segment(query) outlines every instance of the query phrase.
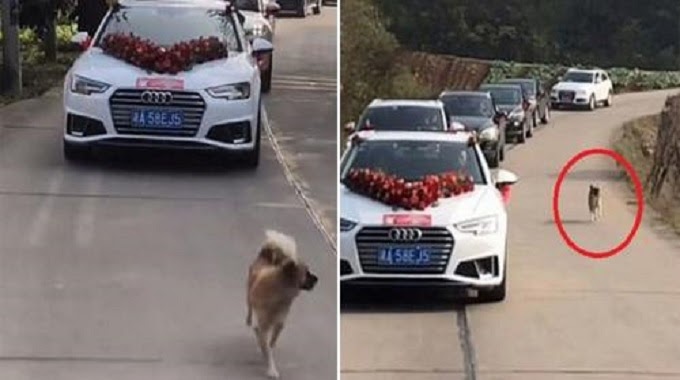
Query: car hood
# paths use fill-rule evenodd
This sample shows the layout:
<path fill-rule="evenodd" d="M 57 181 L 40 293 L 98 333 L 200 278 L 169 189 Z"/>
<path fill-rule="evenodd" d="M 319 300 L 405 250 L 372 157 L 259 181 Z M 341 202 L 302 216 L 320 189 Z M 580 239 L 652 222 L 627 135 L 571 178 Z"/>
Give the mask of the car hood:
<path fill-rule="evenodd" d="M 518 110 L 518 111 L 522 109 L 521 105 L 513 105 L 507 104 L 505 105 L 498 105 L 497 108 L 501 111 L 505 112 L 505 113 L 509 114 L 513 111 Z"/>
<path fill-rule="evenodd" d="M 465 127 L 479 131 L 490 127 L 494 126 L 493 120 L 489 118 L 485 117 L 469 116 L 458 116 L 450 118 L 452 119 L 450 120 L 463 124 Z"/>
<path fill-rule="evenodd" d="M 579 91 L 589 91 L 593 89 L 594 85 L 595 84 L 589 83 L 566 82 L 560 82 L 554 86 L 553 90 Z"/>
<path fill-rule="evenodd" d="M 173 75 L 152 73 L 103 53 L 100 48 L 91 48 L 80 56 L 74 64 L 70 72 L 87 78 L 103 82 L 116 87 L 123 87 L 132 88 L 136 87 L 136 81 L 140 78 L 167 78 L 180 79 L 184 81 L 184 90 L 203 90 L 207 88 L 229 83 L 250 82 L 256 68 L 249 62 L 253 58 L 245 53 L 230 53 L 229 59 L 223 59 L 196 65 L 191 70 Z"/>
<path fill-rule="evenodd" d="M 478 217 L 492 215 L 505 211 L 503 203 L 499 193 L 492 185 L 477 185 L 474 191 L 445 199 L 441 199 L 436 207 L 430 207 L 422 211 L 408 211 L 401 209 L 395 211 L 392 207 L 353 192 L 341 185 L 340 195 L 341 199 L 341 216 L 350 220 L 357 221 L 364 225 L 383 225 L 383 215 L 390 214 L 422 214 L 431 215 L 433 225 L 449 225 Z"/>

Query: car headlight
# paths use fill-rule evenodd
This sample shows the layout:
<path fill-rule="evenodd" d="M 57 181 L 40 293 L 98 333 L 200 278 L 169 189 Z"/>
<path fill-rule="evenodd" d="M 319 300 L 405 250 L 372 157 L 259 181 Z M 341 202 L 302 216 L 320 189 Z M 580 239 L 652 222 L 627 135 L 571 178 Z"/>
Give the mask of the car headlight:
<path fill-rule="evenodd" d="M 252 29 L 251 33 L 253 37 L 260 37 L 264 36 L 265 32 L 264 26 L 261 24 L 255 24 Z"/>
<path fill-rule="evenodd" d="M 248 99 L 250 96 L 250 84 L 246 82 L 241 83 L 224 85 L 210 88 L 206 90 L 209 95 L 215 98 L 225 99 L 230 100 L 237 100 Z"/>
<path fill-rule="evenodd" d="M 475 235 L 483 235 L 496 233 L 498 229 L 498 216 L 488 216 L 490 217 L 485 217 L 473 219 L 458 223 L 453 226 L 461 232 L 467 233 L 471 233 Z"/>
<path fill-rule="evenodd" d="M 482 140 L 497 140 L 499 136 L 499 133 L 497 128 L 493 127 L 489 127 L 481 131 L 480 135 L 479 133 L 479 138 Z"/>
<path fill-rule="evenodd" d="M 344 218 L 341 218 L 340 223 L 340 231 L 343 232 L 348 232 L 355 228 L 357 225 L 357 223 Z"/>
<path fill-rule="evenodd" d="M 524 111 L 520 109 L 521 110 L 515 110 L 510 113 L 508 117 L 510 119 L 514 121 L 518 121 L 523 119 L 524 117 Z"/>
<path fill-rule="evenodd" d="M 71 78 L 70 88 L 71 92 L 84 95 L 89 95 L 95 93 L 102 93 L 109 89 L 111 85 L 101 82 L 97 81 L 77 75 L 73 75 Z"/>

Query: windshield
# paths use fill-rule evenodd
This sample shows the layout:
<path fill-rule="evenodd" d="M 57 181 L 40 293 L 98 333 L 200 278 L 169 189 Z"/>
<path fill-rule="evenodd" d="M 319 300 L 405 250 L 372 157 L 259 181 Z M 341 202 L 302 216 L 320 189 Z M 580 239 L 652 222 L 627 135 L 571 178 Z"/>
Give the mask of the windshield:
<path fill-rule="evenodd" d="M 131 8 L 121 6 L 118 10 L 113 12 L 107 19 L 102 32 L 95 43 L 99 46 L 104 37 L 110 34 L 132 34 L 143 39 L 147 39 L 158 45 L 168 47 L 180 42 L 187 42 L 193 39 L 213 37 L 219 38 L 225 45 L 229 51 L 243 51 L 236 27 L 233 22 L 233 18 L 225 11 L 182 7 L 135 7 Z"/>
<path fill-rule="evenodd" d="M 518 89 L 510 88 L 488 87 L 482 89 L 491 93 L 496 103 L 500 105 L 514 105 L 519 104 L 523 102 L 521 91 Z"/>
<path fill-rule="evenodd" d="M 446 112 L 452 117 L 462 116 L 481 117 L 488 117 L 490 118 L 494 116 L 492 101 L 488 97 L 480 96 L 450 95 L 441 97 L 441 101 L 445 104 Z"/>
<path fill-rule="evenodd" d="M 235 4 L 238 10 L 251 11 L 258 12 L 260 11 L 259 6 L 259 0 L 236 0 Z"/>
<path fill-rule="evenodd" d="M 565 82 L 588 83 L 592 83 L 595 76 L 591 73 L 581 72 L 567 72 L 562 80 Z"/>
<path fill-rule="evenodd" d="M 342 175 L 343 180 L 351 169 L 367 169 L 380 170 L 388 174 L 403 178 L 408 181 L 422 180 L 426 175 L 438 175 L 453 171 L 465 173 L 472 176 L 476 184 L 486 184 L 476 149 L 462 142 L 414 141 L 366 141 L 352 147 L 343 162 Z"/>
<path fill-rule="evenodd" d="M 536 93 L 533 81 L 512 80 L 508 80 L 503 82 L 504 83 L 517 85 L 521 86 L 523 91 L 528 95 L 530 96 L 534 96 L 537 94 Z"/>
<path fill-rule="evenodd" d="M 398 131 L 440 131 L 445 130 L 445 125 L 440 108 L 417 106 L 390 106 L 388 107 L 375 107 L 369 108 L 363 116 L 358 125 L 358 130 L 368 129 Z"/>

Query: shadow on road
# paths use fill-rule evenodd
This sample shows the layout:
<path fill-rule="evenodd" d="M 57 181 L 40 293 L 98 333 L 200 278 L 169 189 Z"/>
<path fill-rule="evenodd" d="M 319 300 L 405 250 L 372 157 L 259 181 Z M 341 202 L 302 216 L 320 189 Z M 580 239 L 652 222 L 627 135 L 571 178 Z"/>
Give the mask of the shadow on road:
<path fill-rule="evenodd" d="M 385 289 L 345 288 L 341 289 L 341 313 L 403 313 L 442 312 L 459 311 L 464 307 L 464 300 L 459 296 L 455 296 L 436 289 L 405 289 L 401 288 Z"/>
<path fill-rule="evenodd" d="M 188 174 L 186 173 L 224 175 L 225 173 L 250 175 L 254 171 L 246 168 L 239 162 L 237 157 L 228 155 L 203 152 L 192 152 L 156 150 L 152 151 L 128 150 L 96 150 L 90 160 L 91 161 L 68 164 L 86 168 L 108 169 L 113 171 L 136 172 L 147 172 L 155 174 L 164 173 Z"/>

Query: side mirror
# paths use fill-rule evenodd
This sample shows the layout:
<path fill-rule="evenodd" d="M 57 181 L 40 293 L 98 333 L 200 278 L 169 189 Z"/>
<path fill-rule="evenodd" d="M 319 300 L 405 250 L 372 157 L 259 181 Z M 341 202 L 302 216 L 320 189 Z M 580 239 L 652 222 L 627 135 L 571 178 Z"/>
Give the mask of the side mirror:
<path fill-rule="evenodd" d="M 343 128 L 346 133 L 354 133 L 356 130 L 356 123 L 352 121 L 345 124 Z"/>
<path fill-rule="evenodd" d="M 252 43 L 253 50 L 254 54 L 259 55 L 272 53 L 274 49 L 274 47 L 272 43 L 265 39 L 261 38 L 255 38 Z"/>
<path fill-rule="evenodd" d="M 279 4 L 275 1 L 269 1 L 265 7 L 265 12 L 267 16 L 276 16 L 279 12 L 281 8 Z"/>
<path fill-rule="evenodd" d="M 75 44 L 73 45 L 79 45 L 82 50 L 86 50 L 89 46 L 91 42 L 91 38 L 87 32 L 77 32 L 71 39 L 71 43 Z"/>
<path fill-rule="evenodd" d="M 497 188 L 507 186 L 511 186 L 517 183 L 519 180 L 517 176 L 514 173 L 504 169 L 500 169 L 494 173 L 493 178 L 495 184 Z"/>

